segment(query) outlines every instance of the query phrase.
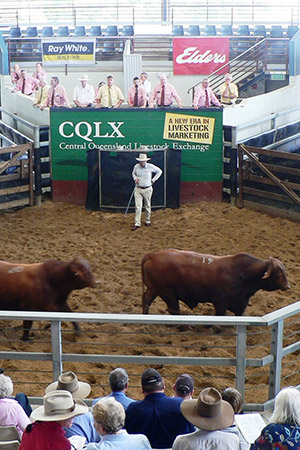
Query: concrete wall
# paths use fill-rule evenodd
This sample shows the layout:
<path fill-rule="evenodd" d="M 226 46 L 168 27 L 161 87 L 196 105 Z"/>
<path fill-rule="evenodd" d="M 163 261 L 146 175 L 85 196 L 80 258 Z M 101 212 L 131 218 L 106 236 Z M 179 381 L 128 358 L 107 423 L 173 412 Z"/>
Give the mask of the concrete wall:
<path fill-rule="evenodd" d="M 269 130 L 272 128 L 271 120 L 260 123 L 258 123 L 260 119 L 269 115 L 279 113 L 285 110 L 296 108 L 296 110 L 286 115 L 282 115 L 276 119 L 276 126 L 280 127 L 300 119 L 300 76 L 290 77 L 290 82 L 289 86 L 264 94 L 243 100 L 239 105 L 235 105 L 225 108 L 223 118 L 224 125 L 239 126 L 238 139 L 243 140 Z M 245 128 L 242 126 L 252 123 Z"/>

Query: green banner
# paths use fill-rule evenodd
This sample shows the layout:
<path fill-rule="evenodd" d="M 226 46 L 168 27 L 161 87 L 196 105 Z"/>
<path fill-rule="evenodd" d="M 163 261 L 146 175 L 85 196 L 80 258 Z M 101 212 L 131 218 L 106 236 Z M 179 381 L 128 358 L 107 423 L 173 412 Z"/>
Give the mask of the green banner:
<path fill-rule="evenodd" d="M 222 131 L 222 110 L 213 108 L 200 110 L 182 109 L 150 109 L 51 109 L 51 141 L 52 163 L 52 180 L 87 180 L 86 151 L 95 149 L 115 151 L 116 147 L 121 146 L 125 149 L 139 151 L 140 146 L 147 145 L 151 151 L 168 147 L 182 151 L 182 160 L 181 181 L 222 181 L 222 150 L 223 146 Z"/>

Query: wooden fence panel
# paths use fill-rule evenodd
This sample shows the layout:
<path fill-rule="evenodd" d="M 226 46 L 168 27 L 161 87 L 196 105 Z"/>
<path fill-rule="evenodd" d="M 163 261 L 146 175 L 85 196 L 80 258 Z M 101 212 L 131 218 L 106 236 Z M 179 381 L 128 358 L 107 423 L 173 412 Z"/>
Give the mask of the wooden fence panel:
<path fill-rule="evenodd" d="M 1 148 L 0 149 L 0 210 L 13 208 L 13 207 L 29 205 L 33 206 L 34 202 L 33 181 L 33 145 L 29 143 L 23 145 Z"/>
<path fill-rule="evenodd" d="M 255 208 L 264 210 L 265 208 L 276 209 L 287 213 L 286 215 L 295 218 L 300 217 L 300 153 L 291 153 L 248 146 L 241 144 L 238 149 L 239 153 L 239 206 L 261 206 L 261 208 Z"/>

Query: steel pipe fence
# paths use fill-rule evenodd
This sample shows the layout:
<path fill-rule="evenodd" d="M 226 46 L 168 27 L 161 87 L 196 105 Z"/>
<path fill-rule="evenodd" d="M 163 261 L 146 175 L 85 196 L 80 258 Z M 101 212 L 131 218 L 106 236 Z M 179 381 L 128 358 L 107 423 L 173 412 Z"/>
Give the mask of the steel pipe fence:
<path fill-rule="evenodd" d="M 167 393 L 171 393 L 173 383 L 179 373 L 188 372 L 195 378 L 195 393 L 207 385 L 213 385 L 220 389 L 227 386 L 235 386 L 242 394 L 245 400 L 245 410 L 264 410 L 269 408 L 276 394 L 284 385 L 300 385 L 300 359 L 298 355 L 300 348 L 299 328 L 300 312 L 300 301 L 262 317 L 171 316 L 150 315 L 22 312 L 2 311 L 0 315 L 1 336 L 0 341 L 0 356 L 5 372 L 11 375 L 17 390 L 23 389 L 31 397 L 40 401 L 46 386 L 58 377 L 62 371 L 72 370 L 92 384 L 92 396 L 104 395 L 107 391 L 107 377 L 110 370 L 117 366 L 125 367 L 129 374 L 132 396 L 137 397 L 141 396 L 140 375 L 146 367 L 153 366 L 161 372 L 166 382 Z M 33 339 L 28 342 L 20 341 L 21 331 L 11 327 L 17 323 L 11 321 L 25 320 L 34 320 Z M 72 320 L 80 323 L 82 330 L 79 335 L 75 335 L 71 325 Z M 52 324 L 48 328 L 45 321 Z"/>

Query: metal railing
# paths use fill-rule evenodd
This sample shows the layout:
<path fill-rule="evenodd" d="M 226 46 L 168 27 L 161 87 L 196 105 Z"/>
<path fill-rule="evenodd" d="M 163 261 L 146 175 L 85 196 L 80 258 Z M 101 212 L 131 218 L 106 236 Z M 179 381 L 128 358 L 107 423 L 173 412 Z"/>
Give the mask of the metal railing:
<path fill-rule="evenodd" d="M 289 49 L 289 39 L 285 38 L 267 38 L 263 39 L 245 37 L 240 39 L 232 38 L 230 40 L 231 55 L 237 54 L 238 55 L 209 75 L 210 87 L 217 93 L 220 86 L 224 80 L 224 73 L 229 72 L 232 76 L 232 81 L 241 87 L 246 80 L 251 79 L 261 74 L 264 74 L 268 69 L 276 72 L 276 70 L 281 72 L 288 73 Z M 192 93 L 193 99 L 196 87 L 200 85 L 200 81 L 187 90 Z"/>
<path fill-rule="evenodd" d="M 51 338 L 43 325 L 39 324 L 34 334 L 41 333 L 43 338 L 22 344 L 20 350 L 15 350 L 19 342 L 17 335 L 21 333 L 8 329 L 1 329 L 0 348 L 0 358 L 5 369 L 5 360 L 9 360 L 9 365 L 13 374 L 14 383 L 24 386 L 24 381 L 18 381 L 18 376 L 24 364 L 23 375 L 26 370 L 26 361 L 30 361 L 30 383 L 33 385 L 30 392 L 28 385 L 26 391 L 38 398 L 42 391 L 38 389 L 47 385 L 63 371 L 76 364 L 77 370 L 87 378 L 101 379 L 100 370 L 118 365 L 127 367 L 133 388 L 136 379 L 136 388 L 140 389 L 139 385 L 140 375 L 145 366 L 151 365 L 159 369 L 163 374 L 166 367 L 173 368 L 174 377 L 182 370 L 192 372 L 195 379 L 196 391 L 206 385 L 235 385 L 246 399 L 245 410 L 262 410 L 269 408 L 277 392 L 285 385 L 300 384 L 300 362 L 296 355 L 300 348 L 299 330 L 300 310 L 300 301 L 261 317 L 237 317 L 148 315 L 22 312 L 2 311 L 0 315 L 0 321 L 20 320 L 51 321 Z M 82 323 L 82 331 L 76 338 L 76 344 L 70 336 L 71 330 L 67 329 L 73 320 Z M 80 363 L 89 364 L 89 369 L 80 372 Z M 39 382 L 39 372 L 43 372 L 43 383 Z M 13 367 L 14 360 L 20 361 L 17 366 L 16 371 Z M 102 387 L 107 384 L 106 375 Z"/>

